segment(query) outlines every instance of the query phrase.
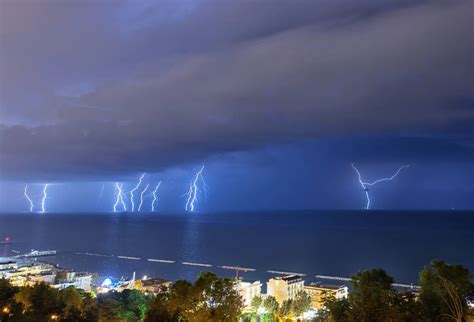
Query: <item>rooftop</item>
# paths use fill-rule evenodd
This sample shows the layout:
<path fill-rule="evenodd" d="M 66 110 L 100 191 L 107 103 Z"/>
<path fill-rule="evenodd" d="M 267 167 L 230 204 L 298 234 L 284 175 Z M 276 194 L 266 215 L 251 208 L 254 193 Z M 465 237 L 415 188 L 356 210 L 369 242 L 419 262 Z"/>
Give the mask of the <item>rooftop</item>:
<path fill-rule="evenodd" d="M 287 282 L 298 282 L 303 280 L 301 276 L 299 275 L 286 275 L 288 276 L 276 277 L 273 279 L 280 280 Z"/>
<path fill-rule="evenodd" d="M 345 287 L 345 285 L 338 285 L 324 284 L 321 282 L 313 282 L 309 284 L 304 287 L 310 287 L 321 288 L 326 289 L 337 290 L 342 287 Z"/>
<path fill-rule="evenodd" d="M 158 278 L 149 278 L 151 279 L 141 280 L 142 285 L 145 286 L 149 286 L 160 285 L 165 283 L 169 283 L 170 282 L 164 279 Z"/>

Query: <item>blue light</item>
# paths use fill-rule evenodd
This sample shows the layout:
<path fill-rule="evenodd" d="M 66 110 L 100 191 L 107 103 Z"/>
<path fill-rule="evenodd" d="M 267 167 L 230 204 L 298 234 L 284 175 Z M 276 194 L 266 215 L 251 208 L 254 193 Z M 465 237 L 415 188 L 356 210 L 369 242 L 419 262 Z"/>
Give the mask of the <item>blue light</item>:
<path fill-rule="evenodd" d="M 123 198 L 123 193 L 122 186 L 123 188 L 123 183 L 119 184 L 117 181 L 115 184 L 115 187 L 117 191 L 116 199 L 115 203 L 113 207 L 113 211 L 116 212 L 117 212 L 118 204 L 121 203 L 123 211 L 127 211 L 127 208 Z"/>
<path fill-rule="evenodd" d="M 101 286 L 104 287 L 110 287 L 112 284 L 112 280 L 110 278 L 106 278 L 102 283 Z"/>
<path fill-rule="evenodd" d="M 152 193 L 153 198 L 151 206 L 151 209 L 154 213 L 155 209 L 155 205 L 157 201 L 157 192 L 161 184 L 161 181 L 159 181 L 159 182 L 156 186 L 153 192 Z"/>
<path fill-rule="evenodd" d="M 28 185 L 26 185 L 24 189 L 24 195 L 28 201 L 30 205 L 30 212 L 32 212 L 34 207 L 33 201 L 32 200 L 29 196 L 27 192 L 28 188 Z"/>
<path fill-rule="evenodd" d="M 135 210 L 134 197 L 134 193 L 139 187 L 143 181 L 145 174 L 146 173 L 144 173 L 140 176 L 139 181 L 135 187 L 130 191 L 131 211 L 133 212 Z"/>
<path fill-rule="evenodd" d="M 144 194 L 147 190 L 149 188 L 149 184 L 148 183 L 142 191 L 140 195 L 140 202 L 138 208 L 138 212 L 140 212 L 143 204 L 144 198 Z"/>
<path fill-rule="evenodd" d="M 367 201 L 366 206 L 367 211 L 370 207 L 371 202 L 368 189 L 367 186 L 373 186 L 378 183 L 386 181 L 391 181 L 396 178 L 401 171 L 402 170 L 409 167 L 411 165 L 405 165 L 401 167 L 397 170 L 395 174 L 390 177 L 383 178 L 376 180 L 372 182 L 364 182 L 362 178 L 361 174 L 357 168 L 356 167 L 354 163 L 351 163 L 352 168 L 354 169 L 358 176 L 358 180 L 366 195 L 366 197 Z"/>
<path fill-rule="evenodd" d="M 45 204 L 47 197 L 47 189 L 49 185 L 50 184 L 45 184 L 43 190 L 43 197 L 41 203 L 41 213 L 45 213 Z"/>
<path fill-rule="evenodd" d="M 204 182 L 203 171 L 205 166 L 203 164 L 200 169 L 196 174 L 190 184 L 188 192 L 186 193 L 187 197 L 186 205 L 185 206 L 185 210 L 189 212 L 194 212 L 195 208 L 195 204 L 199 202 L 198 198 L 199 194 L 198 181 L 201 180 L 204 192 L 206 192 L 207 185 L 205 181 Z"/>

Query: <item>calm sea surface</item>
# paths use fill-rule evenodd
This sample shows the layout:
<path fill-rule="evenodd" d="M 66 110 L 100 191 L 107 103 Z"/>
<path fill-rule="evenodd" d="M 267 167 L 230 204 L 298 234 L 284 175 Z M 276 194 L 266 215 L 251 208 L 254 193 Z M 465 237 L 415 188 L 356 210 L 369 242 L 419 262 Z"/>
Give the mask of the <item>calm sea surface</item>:
<path fill-rule="evenodd" d="M 417 283 L 419 270 L 432 259 L 439 258 L 451 263 L 461 263 L 474 272 L 474 212 L 351 212 L 307 211 L 300 212 L 231 213 L 213 214 L 32 214 L 0 215 L 0 239 L 9 236 L 14 242 L 9 245 L 0 246 L 0 256 L 16 255 L 13 251 L 25 252 L 34 249 L 54 249 L 60 251 L 57 256 L 44 259 L 64 267 L 115 276 L 130 276 L 134 270 L 138 276 L 147 275 L 175 280 L 179 278 L 193 279 L 200 270 L 211 270 L 222 275 L 233 276 L 235 272 L 216 267 L 225 265 L 252 268 L 256 271 L 243 274 L 245 278 L 265 280 L 272 275 L 267 270 L 306 273 L 308 281 L 315 275 L 349 276 L 356 271 L 379 267 L 386 269 L 399 283 Z M 210 267 L 184 266 L 181 262 L 195 262 L 214 265 Z M 146 259 L 171 260 L 177 263 L 150 262 Z M 86 252 L 114 257 L 78 255 Z M 116 256 L 134 257 L 138 259 L 124 259 Z"/>

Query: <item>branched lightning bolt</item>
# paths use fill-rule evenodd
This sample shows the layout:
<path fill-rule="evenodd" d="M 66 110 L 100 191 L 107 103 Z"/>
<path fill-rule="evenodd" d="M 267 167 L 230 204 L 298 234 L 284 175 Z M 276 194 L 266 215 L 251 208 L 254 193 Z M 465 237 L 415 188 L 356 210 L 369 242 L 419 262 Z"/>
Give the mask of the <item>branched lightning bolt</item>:
<path fill-rule="evenodd" d="M 28 185 L 25 185 L 24 191 L 24 195 L 28 201 L 30 205 L 30 212 L 32 212 L 34 207 L 33 201 L 32 200 L 28 195 L 27 191 L 28 189 Z"/>
<path fill-rule="evenodd" d="M 47 189 L 49 185 L 50 184 L 45 184 L 43 190 L 43 197 L 41 203 L 41 213 L 45 213 L 45 202 L 47 198 Z"/>
<path fill-rule="evenodd" d="M 154 213 L 155 209 L 155 204 L 157 200 L 157 192 L 161 184 L 161 181 L 159 181 L 154 190 L 152 193 L 153 198 L 151 206 L 151 209 Z"/>
<path fill-rule="evenodd" d="M 117 209 L 120 202 L 121 203 L 123 210 L 126 211 L 127 209 L 125 202 L 124 203 L 123 193 L 122 186 L 123 188 L 123 183 L 119 184 L 117 181 L 115 184 L 116 192 L 117 190 L 116 200 L 113 211 L 117 213 Z"/>
<path fill-rule="evenodd" d="M 131 211 L 133 212 L 135 208 L 134 199 L 134 192 L 138 189 L 142 182 L 144 178 L 145 174 L 146 173 L 144 173 L 140 176 L 139 181 L 135 187 L 130 191 Z"/>
<path fill-rule="evenodd" d="M 200 178 L 203 184 L 203 190 L 206 191 L 207 187 L 207 185 L 204 180 L 203 178 L 203 174 L 202 174 L 205 166 L 203 164 L 200 169 L 196 174 L 190 184 L 188 192 L 186 193 L 187 197 L 186 205 L 185 206 L 185 210 L 189 212 L 194 212 L 195 206 L 195 204 L 199 201 L 198 199 L 198 195 L 199 191 L 198 184 Z"/>
<path fill-rule="evenodd" d="M 138 207 L 138 211 L 139 213 L 141 209 L 143 204 L 144 198 L 144 194 L 147 190 L 149 188 L 149 184 L 148 183 L 142 191 L 140 195 L 140 202 Z"/>
<path fill-rule="evenodd" d="M 370 199 L 367 188 L 365 186 L 364 181 L 363 183 L 361 175 L 358 169 L 356 168 L 354 163 L 351 164 L 352 167 L 356 172 L 358 176 L 359 183 L 360 183 L 366 195 L 367 200 L 366 209 L 369 209 L 370 205 Z"/>
<path fill-rule="evenodd" d="M 380 182 L 387 181 L 392 181 L 395 177 L 399 176 L 398 175 L 403 169 L 408 168 L 411 166 L 409 165 L 405 165 L 401 167 L 400 167 L 395 174 L 390 177 L 384 178 L 382 178 L 370 183 L 368 182 L 363 183 L 368 186 L 372 186 Z"/>
<path fill-rule="evenodd" d="M 376 180 L 372 182 L 364 182 L 363 180 L 360 172 L 356 167 L 354 163 L 351 163 L 352 168 L 354 169 L 358 176 L 358 178 L 359 182 L 363 189 L 366 195 L 367 200 L 366 209 L 370 208 L 371 199 L 370 201 L 369 191 L 367 187 L 368 186 L 372 186 L 378 183 L 386 181 L 391 181 L 397 177 L 400 172 L 404 169 L 409 167 L 411 165 L 405 165 L 401 167 L 397 170 L 395 174 L 390 177 L 383 178 Z"/>

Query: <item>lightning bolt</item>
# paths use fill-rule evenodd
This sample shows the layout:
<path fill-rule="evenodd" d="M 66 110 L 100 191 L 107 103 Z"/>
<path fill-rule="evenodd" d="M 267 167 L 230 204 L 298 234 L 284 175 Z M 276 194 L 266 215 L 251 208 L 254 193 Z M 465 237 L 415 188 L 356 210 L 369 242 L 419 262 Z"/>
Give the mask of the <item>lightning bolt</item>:
<path fill-rule="evenodd" d="M 123 183 L 119 184 L 117 181 L 115 184 L 115 186 L 117 193 L 116 197 L 116 201 L 114 205 L 113 210 L 115 212 L 117 212 L 117 209 L 120 202 L 124 211 L 127 211 L 127 209 L 126 205 L 124 201 L 123 195 L 123 191 L 122 189 Z"/>
<path fill-rule="evenodd" d="M 146 173 L 144 173 L 140 176 L 139 181 L 135 187 L 130 191 L 131 211 L 133 212 L 135 208 L 134 199 L 134 193 L 139 187 L 143 181 L 145 174 Z"/>
<path fill-rule="evenodd" d="M 50 184 L 45 184 L 43 190 L 43 197 L 41 203 L 41 213 L 45 213 L 45 202 L 47 198 L 47 189 L 49 185 Z"/>
<path fill-rule="evenodd" d="M 159 181 L 154 190 L 152 193 L 153 198 L 151 206 L 152 213 L 153 212 L 155 211 L 155 204 L 157 200 L 157 192 L 161 184 L 161 181 Z"/>
<path fill-rule="evenodd" d="M 143 204 L 144 198 L 144 194 L 147 190 L 149 188 L 149 184 L 148 183 L 142 191 L 140 195 L 140 202 L 138 207 L 138 211 L 139 213 L 141 209 Z"/>
<path fill-rule="evenodd" d="M 359 171 L 355 166 L 353 162 L 351 165 L 352 167 L 356 172 L 358 176 L 359 183 L 360 183 L 366 195 L 367 200 L 366 209 L 369 209 L 370 205 L 370 199 L 367 188 L 362 180 L 362 179 L 361 175 Z"/>
<path fill-rule="evenodd" d="M 403 169 L 410 167 L 410 165 L 405 165 L 399 168 L 395 173 L 395 174 L 390 177 L 389 177 L 378 179 L 372 182 L 364 182 L 363 180 L 360 172 L 356 167 L 354 163 L 351 163 L 352 168 L 354 169 L 358 176 L 358 180 L 366 195 L 367 202 L 366 207 L 367 211 L 370 207 L 371 202 L 370 198 L 369 193 L 367 186 L 373 186 L 378 183 L 386 181 L 391 181 L 396 178 Z"/>
<path fill-rule="evenodd" d="M 102 185 L 99 196 L 98 201 L 100 201 L 102 199 L 105 186 L 105 184 L 102 184 Z"/>
<path fill-rule="evenodd" d="M 28 195 L 28 191 L 27 193 L 28 187 L 28 185 L 25 185 L 24 191 L 24 195 L 28 201 L 30 205 L 30 212 L 33 212 L 34 205 L 32 200 Z"/>
<path fill-rule="evenodd" d="M 203 189 L 206 193 L 207 188 L 207 184 L 205 182 L 202 174 L 205 167 L 203 164 L 200 169 L 196 174 L 190 184 L 188 192 L 186 193 L 187 199 L 185 207 L 185 210 L 189 212 L 194 212 L 195 206 L 195 204 L 199 202 L 198 197 L 199 190 L 198 185 L 199 180 L 201 180 L 202 181 Z"/>

